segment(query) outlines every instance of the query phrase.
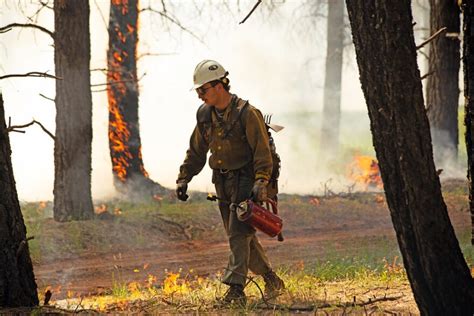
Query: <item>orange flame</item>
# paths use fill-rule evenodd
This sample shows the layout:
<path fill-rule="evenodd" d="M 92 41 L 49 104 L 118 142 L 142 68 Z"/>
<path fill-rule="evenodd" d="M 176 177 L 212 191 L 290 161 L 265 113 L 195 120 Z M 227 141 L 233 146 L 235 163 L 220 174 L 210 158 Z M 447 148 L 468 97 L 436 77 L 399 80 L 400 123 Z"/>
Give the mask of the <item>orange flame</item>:
<path fill-rule="evenodd" d="M 107 76 L 107 81 L 111 86 L 107 90 L 109 105 L 109 134 L 110 148 L 112 156 L 112 168 L 114 173 L 121 182 L 126 182 L 128 176 L 135 171 L 136 164 L 131 161 L 136 159 L 135 155 L 137 155 L 139 160 L 139 170 L 145 177 L 149 177 L 142 163 L 141 148 L 138 148 L 138 154 L 135 153 L 137 149 L 129 149 L 130 138 L 132 139 L 130 127 L 124 117 L 123 102 L 127 98 L 129 82 L 136 80 L 136 74 L 126 72 L 127 66 L 130 57 L 125 48 L 129 40 L 136 37 L 138 25 L 138 18 L 135 25 L 128 23 L 124 28 L 117 25 L 113 27 L 115 33 L 115 37 L 121 44 L 113 47 L 109 59 L 109 70 Z M 112 4 L 123 16 L 128 15 L 131 5 L 128 0 L 112 0 Z M 135 52 L 137 45 L 134 44 Z"/>
<path fill-rule="evenodd" d="M 381 177 L 377 160 L 375 158 L 368 156 L 355 156 L 353 162 L 349 166 L 349 177 L 358 183 L 365 185 L 365 189 L 372 187 L 383 188 L 383 183 Z"/>
<path fill-rule="evenodd" d="M 105 212 L 107 212 L 108 206 L 106 204 L 102 204 L 100 205 L 95 207 L 95 213 L 97 214 L 101 214 Z"/>

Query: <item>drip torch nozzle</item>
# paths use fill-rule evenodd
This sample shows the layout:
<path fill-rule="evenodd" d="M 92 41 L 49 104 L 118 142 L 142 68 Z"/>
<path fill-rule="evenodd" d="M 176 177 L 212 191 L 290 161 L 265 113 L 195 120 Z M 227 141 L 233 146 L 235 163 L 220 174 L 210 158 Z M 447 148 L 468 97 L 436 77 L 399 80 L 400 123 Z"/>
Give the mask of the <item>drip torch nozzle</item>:
<path fill-rule="evenodd" d="M 218 196 L 210 193 L 208 193 L 207 198 L 207 200 L 212 201 L 216 201 L 220 198 L 216 197 Z"/>

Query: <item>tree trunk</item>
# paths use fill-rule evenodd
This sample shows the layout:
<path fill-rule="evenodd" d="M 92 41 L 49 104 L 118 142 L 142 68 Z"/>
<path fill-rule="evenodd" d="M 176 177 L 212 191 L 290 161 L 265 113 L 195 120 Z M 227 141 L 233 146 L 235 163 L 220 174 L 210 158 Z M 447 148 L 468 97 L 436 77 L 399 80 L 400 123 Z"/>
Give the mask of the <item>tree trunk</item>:
<path fill-rule="evenodd" d="M 412 18 L 409 0 L 347 0 L 347 4 L 362 86 L 368 108 L 374 145 L 379 163 L 388 205 L 407 273 L 418 307 L 423 315 L 471 315 L 474 310 L 474 283 L 462 254 L 447 213 L 447 209 L 441 194 L 440 182 L 434 166 L 428 120 L 425 112 L 419 71 L 416 60 L 416 53 L 412 25 Z"/>
<path fill-rule="evenodd" d="M 35 280 L 26 237 L 26 231 L 18 199 L 11 161 L 11 150 L 4 117 L 3 97 L 0 93 L 0 167 L 1 171 L 0 192 L 0 303 L 0 307 L 28 307 L 38 305 L 37 286 Z"/>
<path fill-rule="evenodd" d="M 469 197 L 469 204 L 471 216 L 471 226 L 472 230 L 471 239 L 471 244 L 474 244 L 474 169 L 474 2 L 465 0 L 463 2 L 463 23 L 464 27 L 463 54 L 464 86 L 465 108 L 465 121 L 466 131 L 465 138 L 468 163 Z"/>
<path fill-rule="evenodd" d="M 72 1 L 54 0 L 55 28 L 55 74 L 63 80 L 56 80 L 56 130 L 54 154 L 55 160 L 54 205 L 54 218 L 58 221 L 81 220 L 91 218 L 94 214 L 91 193 L 91 153 L 92 131 L 92 103 L 90 85 L 90 45 L 89 22 L 89 5 L 87 0 L 78 0 Z"/>
<path fill-rule="evenodd" d="M 428 114 L 433 142 L 435 163 L 439 167 L 444 167 L 449 164 L 457 162 L 458 132 L 459 82 L 460 52 L 460 43 L 456 34 L 460 33 L 460 11 L 456 1 L 450 0 L 430 0 L 431 11 L 430 22 L 430 28 L 432 34 L 443 27 L 447 27 L 447 31 L 430 43 L 429 60 L 429 73 L 433 73 L 428 77 L 427 88 L 427 100 Z"/>
<path fill-rule="evenodd" d="M 340 107 L 341 91 L 341 83 L 343 52 L 344 26 L 344 0 L 328 1 L 327 44 L 326 67 L 324 91 L 324 103 L 322 119 L 322 128 L 320 146 L 320 155 L 324 166 L 328 161 L 338 154 L 339 146 Z"/>
<path fill-rule="evenodd" d="M 111 0 L 110 13 L 108 30 L 109 34 L 109 48 L 107 53 L 108 67 L 107 81 L 108 85 L 109 119 L 109 143 L 115 186 L 118 191 L 129 195 L 142 194 L 148 195 L 163 191 L 163 187 L 149 179 L 142 160 L 138 110 L 138 103 L 139 93 L 137 73 L 138 17 L 138 0 L 125 1 L 121 0 Z"/>

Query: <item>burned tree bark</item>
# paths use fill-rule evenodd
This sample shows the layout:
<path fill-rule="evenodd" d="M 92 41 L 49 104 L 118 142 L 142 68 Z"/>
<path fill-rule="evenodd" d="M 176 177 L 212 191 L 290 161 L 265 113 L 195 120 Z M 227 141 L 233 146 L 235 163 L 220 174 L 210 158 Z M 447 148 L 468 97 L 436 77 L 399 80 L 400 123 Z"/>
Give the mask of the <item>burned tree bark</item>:
<path fill-rule="evenodd" d="M 474 161 L 474 2 L 465 0 L 462 5 L 463 13 L 463 29 L 464 33 L 463 44 L 463 60 L 464 82 L 465 112 L 464 122 L 466 127 L 466 132 L 465 137 L 468 167 L 469 193 L 469 205 L 471 216 L 471 244 L 474 244 Z"/>
<path fill-rule="evenodd" d="M 474 311 L 474 283 L 462 254 L 447 213 L 447 209 L 441 194 L 440 182 L 434 166 L 428 121 L 424 107 L 420 75 L 416 60 L 416 53 L 412 25 L 412 18 L 409 0 L 377 0 L 373 1 L 357 0 L 346 0 L 360 75 L 361 84 L 368 107 L 374 146 L 380 166 L 387 201 L 408 277 L 421 314 L 428 315 L 471 315 Z"/>
<path fill-rule="evenodd" d="M 339 145 L 340 109 L 342 68 L 343 54 L 344 26 L 344 0 L 336 0 L 334 1 L 328 1 L 327 42 L 326 67 L 324 90 L 324 99 L 320 148 L 320 153 L 324 165 L 338 153 Z"/>
<path fill-rule="evenodd" d="M 1 171 L 0 192 L 0 307 L 19 307 L 34 306 L 38 305 L 37 287 L 34 276 L 32 263 L 30 257 L 25 227 L 18 199 L 12 167 L 11 160 L 11 150 L 4 117 L 3 97 L 0 93 L 0 167 Z"/>
<path fill-rule="evenodd" d="M 56 80 L 56 124 L 54 156 L 55 166 L 54 195 L 54 218 L 58 221 L 81 220 L 91 218 L 94 214 L 91 193 L 91 154 L 92 132 L 92 102 L 90 86 L 90 58 L 89 5 L 87 0 L 68 1 L 54 0 L 55 28 L 55 43 L 54 47 L 55 57 L 55 74 L 63 80 Z"/>
<path fill-rule="evenodd" d="M 434 150 L 434 154 L 435 162 L 439 168 L 457 161 L 458 141 L 458 126 L 459 88 L 460 46 L 460 42 L 457 35 L 460 33 L 460 11 L 456 1 L 448 0 L 430 0 L 431 13 L 430 14 L 430 28 L 432 34 L 443 27 L 447 27 L 446 32 L 430 43 L 429 58 L 429 69 L 428 73 L 431 73 L 427 80 L 427 101 L 428 113 Z"/>
<path fill-rule="evenodd" d="M 137 73 L 138 17 L 138 0 L 125 1 L 119 0 L 111 0 L 108 31 L 109 35 L 109 46 L 107 54 L 108 66 L 107 82 L 108 86 L 109 118 L 109 145 L 115 185 L 118 191 L 130 195 L 149 195 L 165 190 L 162 186 L 149 179 L 148 174 L 144 167 L 141 151 L 141 143 L 139 126 L 138 103 L 139 93 Z"/>

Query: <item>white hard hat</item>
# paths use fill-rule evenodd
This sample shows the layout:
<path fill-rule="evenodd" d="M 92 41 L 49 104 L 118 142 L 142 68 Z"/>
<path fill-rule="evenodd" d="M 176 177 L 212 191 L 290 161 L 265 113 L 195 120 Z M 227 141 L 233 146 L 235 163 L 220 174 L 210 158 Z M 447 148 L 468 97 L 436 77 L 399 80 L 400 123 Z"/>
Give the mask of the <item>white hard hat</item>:
<path fill-rule="evenodd" d="M 215 80 L 219 80 L 227 76 L 228 72 L 223 68 L 221 64 L 213 60 L 203 60 L 196 66 L 193 77 L 194 84 L 193 89 L 198 88 L 207 83 Z"/>

